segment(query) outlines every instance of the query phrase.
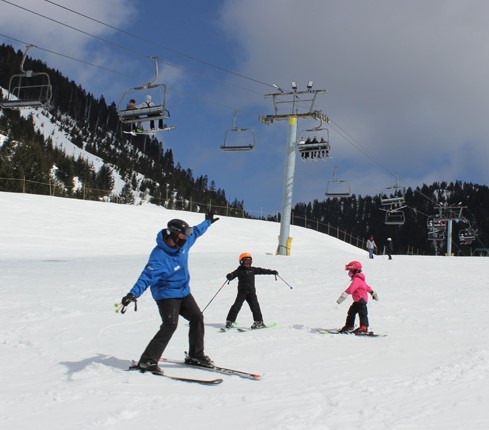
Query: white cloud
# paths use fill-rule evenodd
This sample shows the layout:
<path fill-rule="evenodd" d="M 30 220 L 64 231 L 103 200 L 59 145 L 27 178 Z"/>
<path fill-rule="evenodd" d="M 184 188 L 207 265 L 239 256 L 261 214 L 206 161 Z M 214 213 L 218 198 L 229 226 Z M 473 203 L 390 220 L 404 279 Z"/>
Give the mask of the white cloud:
<path fill-rule="evenodd" d="M 489 70 L 489 47 L 483 42 L 489 38 L 489 30 L 485 19 L 489 12 L 489 3 L 482 1 L 416 1 L 405 2 L 388 0 L 358 1 L 253 1 L 227 1 L 222 12 L 223 26 L 237 42 L 244 58 L 241 72 L 251 76 L 261 76 L 286 88 L 293 79 L 304 86 L 308 79 L 315 80 L 315 87 L 329 90 L 319 99 L 322 109 L 350 133 L 368 154 L 386 169 L 416 178 L 444 176 L 447 180 L 478 175 L 472 180 L 488 183 L 489 175 L 480 160 L 487 159 L 489 95 L 486 83 Z M 336 160 L 375 175 L 384 176 L 358 151 L 348 151 L 348 159 Z M 340 147 L 350 144 L 332 133 L 332 144 Z M 440 165 L 431 161 L 446 158 L 446 164 Z M 333 155 L 345 155 L 341 148 Z"/>
<path fill-rule="evenodd" d="M 92 18 L 116 27 L 124 24 L 135 10 L 128 0 L 87 0 L 83 2 L 68 0 L 54 2 L 64 7 L 60 7 L 46 1 L 32 0 L 21 0 L 16 2 L 17 7 L 6 3 L 1 3 L 0 24 L 2 34 L 17 40 L 34 45 L 40 48 L 30 50 L 29 55 L 44 61 L 54 68 L 58 69 L 81 85 L 90 88 L 89 82 L 93 79 L 111 81 L 114 75 L 107 77 L 107 73 L 101 73 L 100 69 L 53 54 L 46 52 L 48 50 L 117 71 L 124 71 L 128 63 L 123 60 L 114 61 L 114 53 L 108 45 L 97 38 L 106 40 L 115 33 L 115 30 L 67 10 L 70 9 Z M 7 39 L 6 43 L 12 43 L 17 49 L 25 50 L 25 45 Z"/>

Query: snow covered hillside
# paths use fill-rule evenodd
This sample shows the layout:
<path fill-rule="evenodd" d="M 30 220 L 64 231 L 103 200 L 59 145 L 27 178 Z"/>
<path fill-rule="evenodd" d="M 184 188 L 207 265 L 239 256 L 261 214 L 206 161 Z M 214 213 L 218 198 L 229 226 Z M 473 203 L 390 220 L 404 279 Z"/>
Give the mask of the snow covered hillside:
<path fill-rule="evenodd" d="M 151 429 L 276 430 L 415 429 L 489 429 L 489 338 L 483 333 L 489 322 L 488 258 L 396 256 L 368 259 L 365 251 L 313 231 L 291 226 L 292 256 L 274 256 L 280 227 L 277 223 L 221 217 L 193 247 L 190 255 L 191 287 L 202 309 L 225 282 L 225 275 L 237 267 L 240 252 L 251 252 L 254 265 L 277 270 L 293 289 L 271 276 L 256 276 L 258 295 L 266 323 L 277 323 L 277 327 L 253 332 L 218 332 L 236 295 L 236 280 L 225 286 L 205 311 L 206 352 L 217 364 L 265 374 L 258 382 L 225 375 L 222 385 L 202 386 L 124 370 L 138 357 L 161 323 L 149 291 L 139 299 L 137 313 L 131 308 L 123 315 L 114 313 L 114 305 L 128 292 L 144 267 L 158 231 L 172 218 L 179 217 L 194 225 L 204 219 L 203 214 L 172 211 L 150 205 L 134 206 L 0 192 L 0 347 L 2 362 L 0 373 L 0 428 L 6 430 Z M 337 306 L 336 300 L 349 283 L 343 265 L 353 259 L 362 261 L 368 283 L 378 291 L 380 301 L 369 301 L 370 328 L 388 336 L 377 338 L 317 334 L 313 328 L 343 326 L 350 299 Z M 187 347 L 187 323 L 182 320 L 164 355 L 181 360 Z M 205 378 L 216 377 L 212 372 L 163 363 L 166 374 Z M 241 325 L 251 325 L 251 313 L 245 303 L 237 319 Z"/>

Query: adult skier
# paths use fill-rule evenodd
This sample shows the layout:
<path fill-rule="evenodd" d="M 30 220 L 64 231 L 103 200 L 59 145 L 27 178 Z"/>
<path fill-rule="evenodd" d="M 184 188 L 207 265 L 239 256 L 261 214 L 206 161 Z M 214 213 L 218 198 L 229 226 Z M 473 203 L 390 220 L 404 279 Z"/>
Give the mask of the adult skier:
<path fill-rule="evenodd" d="M 121 305 L 126 306 L 135 301 L 149 288 L 156 303 L 162 320 L 160 328 L 142 354 L 137 366 L 142 370 L 154 373 L 163 373 L 158 362 L 177 327 L 180 315 L 189 322 L 189 350 L 185 362 L 189 364 L 212 367 L 214 362 L 204 353 L 204 326 L 203 315 L 190 291 L 190 276 L 188 266 L 188 252 L 198 238 L 204 234 L 211 224 L 218 220 L 213 213 L 207 213 L 204 221 L 196 226 L 191 227 L 184 221 L 180 219 L 173 219 L 168 222 L 167 228 L 158 232 L 156 239 L 157 245 L 153 250 L 145 267 L 135 284 L 127 295 L 122 298 Z"/>

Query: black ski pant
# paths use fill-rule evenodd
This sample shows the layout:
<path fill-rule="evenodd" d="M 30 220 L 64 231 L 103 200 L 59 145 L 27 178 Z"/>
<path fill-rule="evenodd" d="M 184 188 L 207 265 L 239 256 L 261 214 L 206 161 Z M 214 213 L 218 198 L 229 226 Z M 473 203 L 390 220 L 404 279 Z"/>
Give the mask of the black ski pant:
<path fill-rule="evenodd" d="M 357 314 L 359 315 L 360 325 L 364 325 L 368 327 L 369 326 L 368 315 L 367 302 L 363 299 L 359 299 L 361 300 L 357 302 L 353 302 L 348 311 L 345 326 L 350 327 L 354 327 L 355 322 L 355 318 Z"/>
<path fill-rule="evenodd" d="M 239 291 L 235 300 L 228 313 L 226 320 L 227 321 L 235 322 L 238 314 L 245 300 L 249 306 L 253 316 L 253 321 L 263 321 L 261 310 L 255 290 L 252 291 Z"/>
<path fill-rule="evenodd" d="M 149 343 L 142 355 L 140 360 L 143 362 L 151 361 L 157 364 L 178 325 L 178 321 L 180 315 L 189 322 L 189 355 L 192 357 L 198 357 L 204 353 L 204 326 L 203 315 L 193 296 L 191 294 L 183 298 L 167 299 L 158 300 L 157 303 L 162 322 L 159 330 Z"/>

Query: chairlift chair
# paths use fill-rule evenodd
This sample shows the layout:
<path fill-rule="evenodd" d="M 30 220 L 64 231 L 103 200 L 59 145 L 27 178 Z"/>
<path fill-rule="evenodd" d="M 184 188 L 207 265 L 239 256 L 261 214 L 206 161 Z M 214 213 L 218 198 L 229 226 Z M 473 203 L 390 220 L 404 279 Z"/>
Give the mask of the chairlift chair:
<path fill-rule="evenodd" d="M 336 166 L 333 172 L 333 178 L 328 181 L 326 190 L 325 195 L 328 198 L 347 198 L 351 196 L 351 190 L 349 182 L 347 180 L 343 180 L 336 178 Z"/>
<path fill-rule="evenodd" d="M 24 63 L 29 49 L 35 45 L 28 45 L 24 53 L 20 66 L 21 73 L 15 74 L 10 77 L 8 92 L 8 99 L 0 101 L 0 106 L 5 109 L 38 108 L 49 107 L 52 97 L 52 87 L 49 75 L 44 72 L 35 72 L 31 70 L 24 70 Z"/>
<path fill-rule="evenodd" d="M 166 107 L 166 85 L 157 82 L 158 78 L 158 68 L 157 57 L 151 57 L 155 65 L 155 77 L 152 82 L 144 83 L 142 86 L 130 88 L 124 92 L 119 101 L 118 106 L 118 116 L 121 123 L 133 125 L 148 122 L 152 123 L 157 121 L 161 124 L 157 128 L 153 128 L 152 132 L 174 129 L 176 127 L 169 127 L 162 123 L 164 120 L 169 118 L 170 114 Z M 143 102 L 148 95 L 151 96 L 151 100 L 155 106 L 144 106 Z M 132 98 L 137 102 L 135 107 L 127 108 Z"/>
<path fill-rule="evenodd" d="M 403 225 L 405 222 L 405 215 L 404 211 L 400 210 L 387 210 L 385 216 L 384 224 L 387 225 Z"/>
<path fill-rule="evenodd" d="M 248 128 L 236 127 L 236 118 L 239 111 L 235 111 L 233 119 L 232 128 L 226 130 L 224 138 L 224 143 L 220 147 L 221 150 L 230 152 L 232 151 L 237 152 L 250 151 L 254 149 L 256 142 L 255 134 L 252 128 Z"/>
<path fill-rule="evenodd" d="M 322 126 L 322 119 L 319 126 L 311 129 L 307 129 L 300 132 L 300 136 L 296 146 L 301 156 L 301 160 L 307 161 L 326 160 L 330 158 L 329 130 Z"/>
<path fill-rule="evenodd" d="M 476 234 L 475 230 L 474 229 L 469 227 L 469 228 L 464 229 L 460 230 L 459 235 L 459 240 L 461 244 L 470 244 L 475 240 Z"/>
<path fill-rule="evenodd" d="M 380 202 L 382 206 L 388 206 L 392 208 L 396 207 L 399 208 L 404 204 L 405 200 L 405 191 L 398 183 L 398 177 L 396 174 L 396 183 L 392 186 L 387 187 L 382 190 L 380 197 Z"/>
<path fill-rule="evenodd" d="M 439 216 L 429 216 L 427 222 L 428 231 L 435 231 L 433 232 L 440 231 L 444 231 L 446 228 L 446 219 L 438 217 Z"/>

